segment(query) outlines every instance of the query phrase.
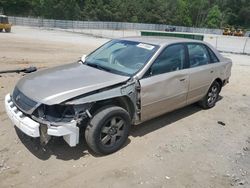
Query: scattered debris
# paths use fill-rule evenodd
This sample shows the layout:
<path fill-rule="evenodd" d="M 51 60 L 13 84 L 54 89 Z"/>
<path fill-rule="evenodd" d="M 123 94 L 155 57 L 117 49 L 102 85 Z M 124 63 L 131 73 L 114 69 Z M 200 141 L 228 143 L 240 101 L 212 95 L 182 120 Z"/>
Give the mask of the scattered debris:
<path fill-rule="evenodd" d="M 241 181 L 237 183 L 240 185 L 245 185 L 246 184 L 246 180 L 241 180 Z"/>
<path fill-rule="evenodd" d="M 9 73 L 22 73 L 20 72 L 27 73 L 31 73 L 37 71 L 37 68 L 35 67 L 30 67 L 28 68 L 20 69 L 8 70 L 0 71 L 0 74 Z"/>
<path fill-rule="evenodd" d="M 10 167 L 6 165 L 5 161 L 3 159 L 0 164 L 0 173 L 1 173 L 6 170 L 10 169 Z"/>
<path fill-rule="evenodd" d="M 243 156 L 244 156 L 244 153 L 240 151 L 241 152 L 237 152 L 236 155 Z"/>
<path fill-rule="evenodd" d="M 19 144 L 19 140 L 16 139 L 14 140 L 15 144 Z"/>
<path fill-rule="evenodd" d="M 242 176 L 246 176 L 248 174 L 247 171 L 245 171 L 241 173 Z"/>
<path fill-rule="evenodd" d="M 4 166 L 4 160 L 2 160 L 0 164 L 0 168 Z"/>
<path fill-rule="evenodd" d="M 234 175 L 232 178 L 231 186 L 235 186 L 244 185 L 248 182 L 246 180 L 242 179 L 239 178 Z"/>
<path fill-rule="evenodd" d="M 161 160 L 165 159 L 159 154 L 155 154 L 153 155 Z"/>
<path fill-rule="evenodd" d="M 244 147 L 243 150 L 245 151 L 249 151 L 249 148 L 248 147 Z"/>
<path fill-rule="evenodd" d="M 171 177 L 165 176 L 165 177 L 168 181 L 170 178 Z"/>
<path fill-rule="evenodd" d="M 226 125 L 224 122 L 220 121 L 217 122 L 217 123 L 223 126 L 227 126 Z"/>
<path fill-rule="evenodd" d="M 248 95 L 244 94 L 242 96 L 246 97 Z"/>
<path fill-rule="evenodd" d="M 7 148 L 2 148 L 4 149 L 0 149 L 0 153 L 7 152 L 10 150 Z"/>
<path fill-rule="evenodd" d="M 241 170 L 241 176 L 245 176 L 249 173 L 248 172 L 244 170 L 245 171 Z"/>
<path fill-rule="evenodd" d="M 248 143 L 250 143 L 250 137 L 247 137 L 249 138 L 245 141 Z"/>
<path fill-rule="evenodd" d="M 87 163 L 83 163 L 82 165 L 81 163 L 81 167 L 87 167 Z"/>

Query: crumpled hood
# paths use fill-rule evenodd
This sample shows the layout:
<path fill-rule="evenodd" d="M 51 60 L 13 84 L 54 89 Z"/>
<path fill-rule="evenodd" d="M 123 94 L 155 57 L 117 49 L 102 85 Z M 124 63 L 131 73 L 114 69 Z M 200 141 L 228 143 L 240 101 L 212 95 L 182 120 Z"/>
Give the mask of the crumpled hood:
<path fill-rule="evenodd" d="M 17 83 L 17 87 L 23 94 L 37 102 L 49 105 L 58 104 L 74 97 L 85 94 L 89 92 L 104 88 L 110 86 L 121 83 L 126 81 L 130 78 L 126 76 L 122 76 L 93 68 L 79 63 L 74 63 L 44 70 L 33 73 L 25 76 Z"/>

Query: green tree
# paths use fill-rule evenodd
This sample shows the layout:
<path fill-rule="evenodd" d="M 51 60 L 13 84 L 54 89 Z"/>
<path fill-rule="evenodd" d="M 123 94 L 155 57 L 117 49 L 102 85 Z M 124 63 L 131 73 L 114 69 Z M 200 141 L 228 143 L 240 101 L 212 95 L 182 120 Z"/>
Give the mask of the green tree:
<path fill-rule="evenodd" d="M 31 14 L 32 7 L 32 3 L 31 1 L 23 0 L 0 0 L 0 8 L 2 8 L 5 14 L 15 15 L 20 16 L 27 16 Z"/>
<path fill-rule="evenodd" d="M 179 0 L 175 1 L 171 0 L 169 6 L 169 10 L 171 10 L 171 15 L 175 15 L 174 16 L 171 23 L 171 20 L 170 22 L 171 24 L 183 26 L 192 26 L 192 20 L 190 15 L 191 15 L 189 4 L 190 3 L 186 0 Z"/>
<path fill-rule="evenodd" d="M 217 28 L 221 26 L 221 19 L 222 15 L 220 10 L 218 6 L 216 5 L 214 5 L 210 10 L 208 13 L 206 20 L 206 26 L 210 28 Z"/>
<path fill-rule="evenodd" d="M 242 7 L 239 12 L 239 16 L 238 25 L 248 26 L 249 28 L 250 24 L 250 6 L 246 6 L 248 7 Z"/>
<path fill-rule="evenodd" d="M 226 25 L 250 27 L 250 0 L 0 0 L 0 9 L 3 8 L 5 14 L 20 16 L 31 16 L 55 19 L 85 20 L 102 21 L 138 22 L 145 23 L 158 23 L 162 24 L 186 26 L 219 28 Z"/>
<path fill-rule="evenodd" d="M 40 1 L 41 13 L 40 13 L 44 18 L 61 19 L 73 19 L 71 20 L 79 19 L 81 11 L 79 6 L 77 2 L 77 0 L 42 0 Z"/>

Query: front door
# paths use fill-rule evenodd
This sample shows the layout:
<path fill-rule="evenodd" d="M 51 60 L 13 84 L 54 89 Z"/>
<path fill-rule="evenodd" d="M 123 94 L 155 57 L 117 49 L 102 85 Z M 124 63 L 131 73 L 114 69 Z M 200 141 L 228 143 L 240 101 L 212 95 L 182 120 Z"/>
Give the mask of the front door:
<path fill-rule="evenodd" d="M 187 63 L 186 59 L 185 46 L 181 44 L 175 44 L 177 45 L 172 45 L 166 48 L 158 57 L 146 74 L 140 81 L 141 89 L 141 120 L 144 121 L 151 119 L 165 113 L 186 105 L 186 101 L 187 97 L 189 81 L 188 69 L 185 69 Z"/>

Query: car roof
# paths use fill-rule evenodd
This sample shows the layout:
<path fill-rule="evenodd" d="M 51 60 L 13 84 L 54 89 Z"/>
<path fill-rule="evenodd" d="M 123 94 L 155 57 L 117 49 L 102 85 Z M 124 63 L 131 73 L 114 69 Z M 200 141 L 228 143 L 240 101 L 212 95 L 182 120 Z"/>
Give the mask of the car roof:
<path fill-rule="evenodd" d="M 223 57 L 213 46 L 206 42 L 197 40 L 181 38 L 171 37 L 153 36 L 141 36 L 137 37 L 130 37 L 120 38 L 120 40 L 125 40 L 137 42 L 144 43 L 146 43 L 163 47 L 173 44 L 178 43 L 185 43 L 189 42 L 194 43 L 198 43 L 203 44 L 209 47 L 216 55 L 219 59 L 221 62 L 223 59 Z"/>
<path fill-rule="evenodd" d="M 204 42 L 190 39 L 180 38 L 173 37 L 169 37 L 153 36 L 155 37 L 147 36 L 141 36 L 139 37 L 130 37 L 120 38 L 120 40 L 125 40 L 139 42 L 143 43 L 147 43 L 160 46 L 165 46 L 170 44 L 186 42 L 195 42 L 202 43 Z"/>

